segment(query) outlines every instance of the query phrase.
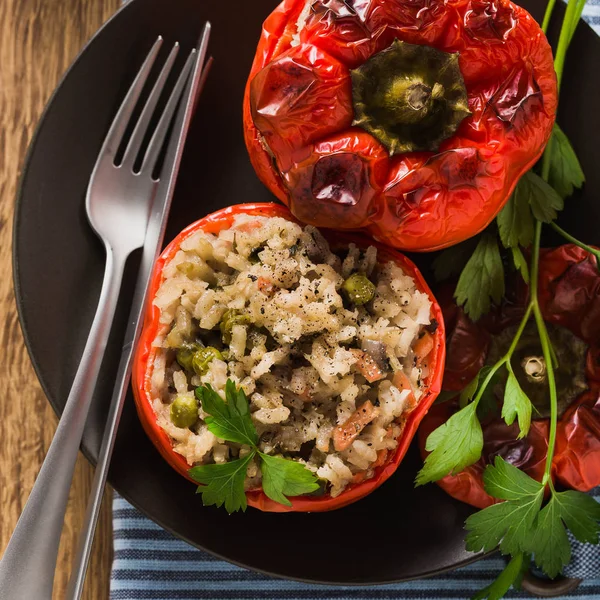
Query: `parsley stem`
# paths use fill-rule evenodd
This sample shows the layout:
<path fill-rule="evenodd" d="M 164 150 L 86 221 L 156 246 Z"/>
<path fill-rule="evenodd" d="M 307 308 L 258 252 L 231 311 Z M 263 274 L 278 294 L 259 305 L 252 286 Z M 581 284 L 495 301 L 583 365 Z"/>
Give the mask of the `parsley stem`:
<path fill-rule="evenodd" d="M 547 29 L 555 6 L 556 0 L 549 0 L 545 12 L 541 28 L 544 33 L 547 33 Z"/>
<path fill-rule="evenodd" d="M 485 390 L 491 381 L 496 372 L 504 365 L 506 361 L 506 357 L 504 357 L 494 364 L 490 369 L 478 390 L 472 402 L 478 405 L 479 402 Z"/>
<path fill-rule="evenodd" d="M 508 350 L 504 357 L 505 362 L 509 361 L 515 351 L 519 341 L 526 326 L 530 318 L 532 312 L 533 306 L 531 301 L 527 307 L 526 311 L 520 323 L 516 333 Z"/>
<path fill-rule="evenodd" d="M 552 344 L 552 340 L 549 339 L 549 346 L 552 358 L 552 363 L 554 367 L 554 368 L 558 368 L 559 364 L 557 356 L 554 348 Z"/>
<path fill-rule="evenodd" d="M 566 53 L 586 2 L 586 0 L 568 0 L 566 12 L 561 28 L 554 63 L 557 80 L 557 91 L 559 92 L 561 86 Z M 541 175 L 544 180 L 548 181 L 551 163 L 551 148 L 554 141 L 554 136 L 552 135 L 549 140 L 542 159 L 542 164 Z M 551 13 L 554 7 L 555 0 L 550 0 L 545 13 L 544 22 L 547 27 L 546 17 L 550 18 Z M 545 31 L 544 24 L 541 28 Z"/>
<path fill-rule="evenodd" d="M 486 377 L 479 388 L 478 391 L 473 400 L 474 403 L 478 404 L 485 390 L 491 381 L 496 372 L 502 367 L 506 365 L 509 370 L 513 370 L 510 364 L 510 361 L 517 347 L 518 343 L 529 320 L 532 312 L 533 306 L 530 301 L 509 348 L 503 357 L 494 364 L 490 369 Z"/>
<path fill-rule="evenodd" d="M 581 5 L 581 11 L 585 3 L 580 0 L 569 0 L 567 6 L 566 13 L 562 25 L 555 57 L 554 64 L 557 77 L 557 84 L 559 91 L 561 85 L 564 68 L 566 53 L 574 31 L 577 25 L 581 13 L 578 9 L 578 5 Z"/>
<path fill-rule="evenodd" d="M 543 484 L 549 484 L 555 445 L 558 415 L 558 406 L 557 391 L 549 336 L 543 316 L 538 301 L 539 267 L 540 244 L 542 223 L 536 220 L 532 255 L 531 274 L 531 284 L 530 288 L 531 298 L 530 302 L 532 306 L 544 357 L 546 364 L 550 401 L 550 427 L 548 439 L 548 445 L 545 469 L 543 480 Z"/>
<path fill-rule="evenodd" d="M 597 268 L 600 270 L 600 251 L 584 243 L 583 243 L 567 232 L 554 222 L 551 222 L 549 225 L 558 233 L 568 241 L 585 250 L 594 256 L 595 256 Z"/>
<path fill-rule="evenodd" d="M 541 221 L 536 220 L 535 225 L 533 246 L 532 250 L 531 269 L 530 298 L 530 303 L 535 310 L 535 305 L 538 305 L 539 271 L 540 240 L 541 238 Z"/>
<path fill-rule="evenodd" d="M 584 8 L 587 0 L 577 0 L 576 9 L 573 22 L 571 23 L 571 27 L 568 40 L 568 45 L 570 45 L 571 41 L 581 17 Z"/>

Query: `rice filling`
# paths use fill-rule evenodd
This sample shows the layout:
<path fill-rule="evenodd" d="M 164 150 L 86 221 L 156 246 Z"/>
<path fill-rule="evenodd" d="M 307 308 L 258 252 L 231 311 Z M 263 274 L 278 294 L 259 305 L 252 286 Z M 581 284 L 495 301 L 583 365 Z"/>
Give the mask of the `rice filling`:
<path fill-rule="evenodd" d="M 320 478 L 326 492 L 336 497 L 350 484 L 368 479 L 395 449 L 406 418 L 420 400 L 428 373 L 426 336 L 431 337 L 431 303 L 428 296 L 417 289 L 415 281 L 393 262 L 377 263 L 377 248 L 361 249 L 354 245 L 334 252 L 316 228 L 299 225 L 279 217 L 260 217 L 242 214 L 235 217 L 230 228 L 216 235 L 197 231 L 185 239 L 176 255 L 164 266 L 162 283 L 153 302 L 160 310 L 160 328 L 155 341 L 151 393 L 158 423 L 172 440 L 174 449 L 191 465 L 221 463 L 244 456 L 249 448 L 217 439 L 206 426 L 201 405 L 184 419 L 173 408 L 193 404 L 195 388 L 209 383 L 224 399 L 227 379 L 245 390 L 262 452 L 300 461 Z M 260 469 L 251 461 L 247 472 L 246 490 L 260 486 Z"/>

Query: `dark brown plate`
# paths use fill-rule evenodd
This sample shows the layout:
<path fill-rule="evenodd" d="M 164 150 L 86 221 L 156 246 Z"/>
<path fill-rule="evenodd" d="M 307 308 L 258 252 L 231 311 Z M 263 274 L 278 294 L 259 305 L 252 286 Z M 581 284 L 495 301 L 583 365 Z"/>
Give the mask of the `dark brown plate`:
<path fill-rule="evenodd" d="M 18 198 L 14 240 L 15 285 L 21 321 L 29 351 L 44 390 L 57 413 L 62 411 L 97 303 L 104 264 L 103 250 L 87 223 L 84 211 L 84 192 L 101 143 L 117 107 L 153 40 L 161 33 L 169 44 L 179 39 L 185 49 L 194 45 L 203 20 L 211 19 L 214 29 L 210 51 L 216 59 L 189 136 L 167 233 L 167 241 L 189 223 L 218 208 L 234 203 L 268 201 L 273 198 L 257 179 L 248 160 L 242 136 L 242 94 L 263 19 L 277 3 L 273 0 L 227 2 L 214 0 L 132 0 L 100 30 L 72 66 L 50 102 L 31 145 Z M 109 479 L 116 490 L 156 522 L 191 543 L 238 564 L 275 575 L 311 581 L 344 584 L 384 583 L 426 576 L 470 562 L 477 557 L 464 549 L 463 521 L 472 510 L 447 496 L 434 484 L 415 490 L 412 482 L 420 462 L 414 446 L 395 476 L 374 494 L 347 508 L 324 514 L 265 514 L 251 509 L 245 514 L 227 515 L 224 510 L 203 507 L 192 486 L 167 465 L 144 434 L 130 396 L 125 407 Z M 580 155 L 589 181 L 582 197 L 572 200 L 563 218 L 574 233 L 589 242 L 599 242 L 597 225 L 600 221 L 600 158 L 594 133 L 600 131 L 600 113 L 597 109 L 600 79 L 588 76 L 600 62 L 600 40 L 583 24 L 575 37 L 565 78 L 560 120 Z M 99 391 L 84 439 L 83 451 L 93 464 L 96 460 L 115 368 L 120 353 L 117 330 L 108 351 Z M 542 13 L 543 0 L 529 0 L 524 4 L 539 18 Z M 117 319 L 123 326 L 127 311 L 126 297 Z"/>

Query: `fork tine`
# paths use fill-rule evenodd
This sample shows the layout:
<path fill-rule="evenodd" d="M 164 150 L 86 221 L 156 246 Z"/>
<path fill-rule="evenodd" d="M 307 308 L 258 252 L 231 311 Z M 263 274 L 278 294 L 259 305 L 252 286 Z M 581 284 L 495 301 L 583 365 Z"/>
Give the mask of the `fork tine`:
<path fill-rule="evenodd" d="M 173 116 L 182 94 L 185 83 L 188 78 L 195 58 L 196 51 L 194 48 L 190 53 L 173 89 L 146 151 L 140 171 L 140 173 L 144 173 L 148 169 L 152 170 L 154 167 L 161 150 Z"/>
<path fill-rule="evenodd" d="M 163 38 L 159 36 L 152 47 L 128 92 L 120 107 L 105 139 L 99 156 L 103 158 L 109 157 L 114 160 L 116 153 L 121 142 L 135 107 L 163 42 Z"/>
<path fill-rule="evenodd" d="M 134 164 L 155 109 L 180 48 L 177 41 L 173 47 L 156 81 L 137 122 L 121 162 L 121 166 L 133 169 Z"/>
<path fill-rule="evenodd" d="M 146 151 L 140 171 L 142 173 L 148 169 L 152 171 L 155 166 L 170 126 L 174 114 L 178 105 L 186 83 L 195 61 L 196 52 L 199 52 L 198 64 L 203 65 L 207 50 L 211 27 L 208 22 L 204 28 L 198 49 L 192 50 L 176 83 Z"/>

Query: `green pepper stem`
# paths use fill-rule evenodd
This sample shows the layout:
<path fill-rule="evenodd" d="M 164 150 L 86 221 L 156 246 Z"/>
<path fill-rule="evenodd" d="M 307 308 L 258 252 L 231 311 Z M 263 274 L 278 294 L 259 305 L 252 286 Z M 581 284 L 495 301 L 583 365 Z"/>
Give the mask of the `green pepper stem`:
<path fill-rule="evenodd" d="M 367 131 L 382 143 L 391 155 L 417 151 L 438 151 L 440 144 L 455 133 L 461 123 L 469 114 L 467 93 L 458 60 L 458 54 L 447 53 L 427 45 L 411 44 L 396 39 L 390 46 L 372 56 L 359 67 L 351 71 L 354 125 Z"/>

